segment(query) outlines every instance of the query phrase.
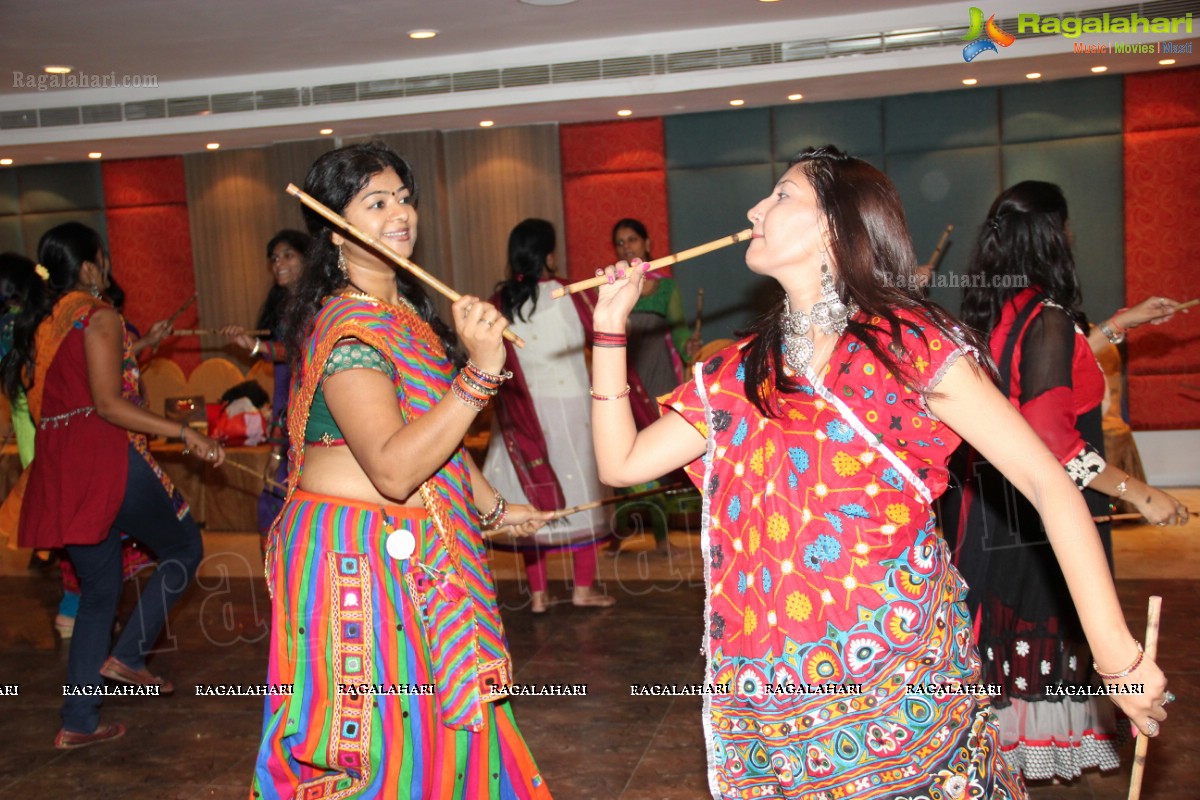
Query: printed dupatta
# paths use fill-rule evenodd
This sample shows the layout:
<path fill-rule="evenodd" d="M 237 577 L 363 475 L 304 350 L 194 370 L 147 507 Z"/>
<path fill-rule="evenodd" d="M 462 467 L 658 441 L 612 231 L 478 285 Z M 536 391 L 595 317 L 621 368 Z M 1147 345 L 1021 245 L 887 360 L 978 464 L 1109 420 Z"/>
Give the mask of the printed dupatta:
<path fill-rule="evenodd" d="M 418 555 L 425 569 L 442 577 L 436 584 L 424 578 L 406 581 L 413 601 L 424 608 L 428 644 L 433 660 L 443 725 L 480 732 L 484 725 L 483 703 L 505 699 L 502 687 L 511 684 L 511 665 L 479 530 L 464 448 L 461 444 L 444 466 L 422 484 L 419 491 L 437 532 L 437 542 Z M 355 338 L 387 356 L 396 368 L 394 383 L 399 406 L 406 422 L 428 411 L 447 393 L 455 373 L 435 332 L 413 309 L 343 296 L 329 297 L 314 321 L 314 332 L 307 338 L 300 369 L 293 375 L 288 418 L 290 452 L 295 464 L 289 474 L 287 503 L 298 488 L 304 460 L 304 436 L 315 393 L 323 376 L 325 363 L 338 341 Z M 279 543 L 281 514 L 270 532 L 267 554 L 267 581 L 274 573 L 275 553 Z"/>

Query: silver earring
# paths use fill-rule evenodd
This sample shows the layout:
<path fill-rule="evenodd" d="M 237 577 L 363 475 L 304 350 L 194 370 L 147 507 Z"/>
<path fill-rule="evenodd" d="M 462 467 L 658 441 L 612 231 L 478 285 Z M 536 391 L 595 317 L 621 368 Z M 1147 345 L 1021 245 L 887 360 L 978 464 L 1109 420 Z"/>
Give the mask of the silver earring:
<path fill-rule="evenodd" d="M 342 249 L 339 245 L 338 250 L 338 254 L 337 265 L 343 277 L 349 280 L 347 263 Z"/>
<path fill-rule="evenodd" d="M 821 268 L 821 292 L 822 300 L 814 304 L 811 312 L 813 321 L 824 333 L 841 335 L 845 330 L 849 319 L 859 308 L 852 302 L 849 307 L 842 301 L 836 290 L 834 279 L 823 254 Z"/>

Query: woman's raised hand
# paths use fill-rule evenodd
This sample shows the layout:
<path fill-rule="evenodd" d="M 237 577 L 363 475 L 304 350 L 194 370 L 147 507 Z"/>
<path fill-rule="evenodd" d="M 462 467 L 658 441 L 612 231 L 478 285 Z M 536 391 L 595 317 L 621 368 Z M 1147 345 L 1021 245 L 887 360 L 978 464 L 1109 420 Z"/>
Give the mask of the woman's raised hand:
<path fill-rule="evenodd" d="M 597 277 L 606 275 L 609 281 L 598 288 L 598 298 L 593 316 L 596 329 L 611 332 L 624 332 L 628 317 L 641 295 L 642 285 L 645 279 L 645 262 L 635 258 L 632 262 L 620 261 L 613 265 L 596 271 Z"/>
<path fill-rule="evenodd" d="M 503 331 L 508 327 L 508 321 L 495 306 L 474 296 L 464 295 L 452 304 L 452 314 L 456 331 L 471 360 L 481 369 L 490 373 L 502 372 L 506 356 L 502 338 Z"/>

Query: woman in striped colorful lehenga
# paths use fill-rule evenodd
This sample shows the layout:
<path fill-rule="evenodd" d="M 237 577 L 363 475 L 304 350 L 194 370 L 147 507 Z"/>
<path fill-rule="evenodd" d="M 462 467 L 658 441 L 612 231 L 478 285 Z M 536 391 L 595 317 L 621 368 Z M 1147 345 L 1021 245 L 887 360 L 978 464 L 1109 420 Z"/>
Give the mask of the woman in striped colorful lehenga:
<path fill-rule="evenodd" d="M 550 796 L 517 728 L 502 688 L 511 683 L 511 667 L 480 530 L 513 527 L 517 533 L 532 533 L 546 516 L 527 505 L 508 505 L 484 478 L 461 443 L 470 423 L 503 381 L 505 320 L 492 305 L 467 295 L 451 307 L 457 336 L 438 318 L 428 297 L 408 275 L 306 211 L 314 242 L 288 311 L 289 351 L 295 355 L 288 424 L 292 460 L 287 501 L 270 535 L 267 557 L 268 580 L 273 592 L 269 681 L 293 692 L 267 698 L 252 798 L 546 798 Z M 339 148 L 317 159 L 306 180 L 304 190 L 404 257 L 411 256 L 417 233 L 416 188 L 410 165 L 383 144 Z"/>

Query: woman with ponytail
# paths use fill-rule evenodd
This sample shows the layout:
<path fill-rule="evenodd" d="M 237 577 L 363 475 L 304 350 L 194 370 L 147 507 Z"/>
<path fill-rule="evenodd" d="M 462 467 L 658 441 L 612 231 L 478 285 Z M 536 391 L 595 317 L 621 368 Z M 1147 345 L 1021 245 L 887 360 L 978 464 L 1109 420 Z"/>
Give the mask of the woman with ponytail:
<path fill-rule="evenodd" d="M 507 365 L 514 375 L 498 396 L 497 411 L 483 474 L 507 496 L 522 499 L 545 511 L 582 504 L 603 498 L 609 492 L 599 481 L 590 440 L 591 416 L 586 399 L 589 382 L 584 346 L 591 337 L 592 293 L 571 294 L 574 304 L 553 302 L 550 294 L 562 285 L 555 277 L 556 232 L 552 224 L 544 219 L 525 219 L 511 230 L 508 245 L 508 278 L 498 285 L 495 300 L 515 331 L 527 342 L 519 352 L 509 344 Z M 571 551 L 574 570 L 573 605 L 608 608 L 616 599 L 594 591 L 597 541 L 609 535 L 610 515 L 603 508 L 580 512 L 553 523 L 538 534 L 515 545 L 523 557 L 532 597 L 531 612 L 544 614 L 549 604 L 545 557 L 549 552 Z"/>
<path fill-rule="evenodd" d="M 120 314 L 102 298 L 109 284 L 110 264 L 99 234 L 81 223 L 69 222 L 49 230 L 39 242 L 37 271 L 41 279 L 32 287 L 14 324 L 13 349 L 0 367 L 4 390 L 11 399 L 24 390 L 36 429 L 35 450 L 20 515 L 19 543 L 27 548 L 65 548 L 78 576 L 82 594 L 69 655 L 61 726 L 54 745 L 65 750 L 114 739 L 125 733 L 122 725 L 98 722 L 102 678 L 149 687 L 159 695 L 173 692 L 172 683 L 147 671 L 145 661 L 165 623 L 170 610 L 189 585 L 203 555 L 202 539 L 185 501 L 148 452 L 147 435 L 182 437 L 185 451 L 218 466 L 225 457 L 220 445 L 202 434 L 147 411 L 141 403 L 132 339 Z M 111 633 L 122 587 L 121 531 L 154 551 L 160 563 L 110 655 Z"/>

